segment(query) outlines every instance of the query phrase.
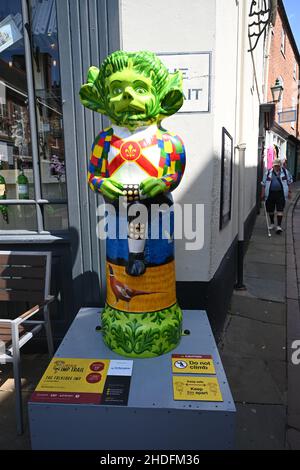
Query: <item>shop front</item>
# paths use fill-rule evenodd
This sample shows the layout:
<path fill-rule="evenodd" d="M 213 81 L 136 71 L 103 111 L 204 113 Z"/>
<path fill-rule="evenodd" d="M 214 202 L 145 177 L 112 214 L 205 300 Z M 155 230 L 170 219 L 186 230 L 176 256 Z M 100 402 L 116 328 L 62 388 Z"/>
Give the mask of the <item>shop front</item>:
<path fill-rule="evenodd" d="M 111 24 L 118 20 L 118 2 L 97 1 L 75 2 L 68 0 L 3 0 L 0 6 L 0 250 L 52 251 L 52 293 L 57 295 L 57 300 L 52 309 L 55 336 L 60 339 L 81 305 L 99 305 L 103 297 L 100 264 L 101 254 L 100 245 L 95 233 L 97 197 L 88 193 L 86 182 L 86 169 L 92 137 L 102 124 L 96 118 L 85 114 L 79 102 L 78 92 L 86 71 L 92 61 L 96 66 L 110 50 L 118 47 L 118 28 L 113 28 L 113 38 L 109 33 Z"/>

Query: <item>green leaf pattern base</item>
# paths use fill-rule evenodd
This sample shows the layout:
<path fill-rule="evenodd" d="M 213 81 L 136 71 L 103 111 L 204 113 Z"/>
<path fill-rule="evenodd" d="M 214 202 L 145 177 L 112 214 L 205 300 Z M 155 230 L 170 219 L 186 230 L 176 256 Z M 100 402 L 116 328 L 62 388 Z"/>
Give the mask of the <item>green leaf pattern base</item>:
<path fill-rule="evenodd" d="M 117 310 L 106 304 L 106 305 L 101 315 L 103 340 L 108 347 L 115 352 L 123 356 L 138 358 L 147 358 L 156 357 L 166 353 L 174 349 L 179 343 L 182 332 L 182 312 L 178 304 L 176 304 L 169 308 L 154 312 L 140 313 L 130 313 Z"/>

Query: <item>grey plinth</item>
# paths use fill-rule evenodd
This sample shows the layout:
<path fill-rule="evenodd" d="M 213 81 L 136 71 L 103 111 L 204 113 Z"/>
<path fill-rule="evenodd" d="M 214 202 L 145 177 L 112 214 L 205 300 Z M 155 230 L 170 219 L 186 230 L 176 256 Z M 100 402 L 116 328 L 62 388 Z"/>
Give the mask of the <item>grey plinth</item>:
<path fill-rule="evenodd" d="M 181 450 L 226 449 L 234 448 L 234 436 L 235 406 L 206 313 L 202 311 L 194 311 L 186 310 L 184 314 L 184 329 L 190 330 L 190 335 L 183 337 L 179 346 L 171 353 L 152 359 L 134 359 L 133 372 L 130 388 L 128 406 L 49 403 L 29 402 L 28 407 L 32 449 L 48 449 L 145 450 Z M 224 402 L 173 401 L 171 355 L 172 353 L 212 355 Z M 57 357 L 120 359 L 120 357 L 108 349 L 103 343 L 100 332 L 94 331 L 100 320 L 100 310 L 93 308 L 81 308 L 55 355 Z"/>

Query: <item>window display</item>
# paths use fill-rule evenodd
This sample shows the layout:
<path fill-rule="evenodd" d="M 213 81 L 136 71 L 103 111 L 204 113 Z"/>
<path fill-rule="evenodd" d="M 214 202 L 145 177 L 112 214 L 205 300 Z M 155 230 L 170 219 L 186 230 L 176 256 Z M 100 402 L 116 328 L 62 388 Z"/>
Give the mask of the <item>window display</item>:
<path fill-rule="evenodd" d="M 0 176 L 1 193 L 0 198 L 10 200 L 10 204 L 0 206 L 0 230 L 36 230 L 36 202 L 41 208 L 43 230 L 65 230 L 68 226 L 68 218 L 66 202 L 66 191 L 63 131 L 58 42 L 57 37 L 56 8 L 54 0 L 30 0 L 29 5 L 29 12 L 31 23 L 30 39 L 32 51 L 32 74 L 35 87 L 36 119 L 37 124 L 39 160 L 38 165 L 34 165 L 32 148 L 27 81 L 29 72 L 26 67 L 21 0 L 6 0 L 0 4 Z M 54 205 L 60 202 L 60 210 L 46 210 L 41 206 Z M 17 201 L 33 201 L 32 209 L 28 210 L 29 205 L 17 204 Z M 34 167 L 39 168 L 39 178 L 34 178 Z M 12 200 L 16 200 L 18 210 L 14 206 Z"/>

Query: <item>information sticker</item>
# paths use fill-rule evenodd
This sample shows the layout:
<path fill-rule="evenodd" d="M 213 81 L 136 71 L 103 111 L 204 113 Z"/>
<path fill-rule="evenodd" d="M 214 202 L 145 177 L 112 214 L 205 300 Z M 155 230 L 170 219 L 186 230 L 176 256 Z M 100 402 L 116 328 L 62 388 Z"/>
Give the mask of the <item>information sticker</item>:
<path fill-rule="evenodd" d="M 202 377 L 180 376 L 173 376 L 173 390 L 174 400 L 199 401 L 221 402 L 223 399 L 217 377 Z"/>

